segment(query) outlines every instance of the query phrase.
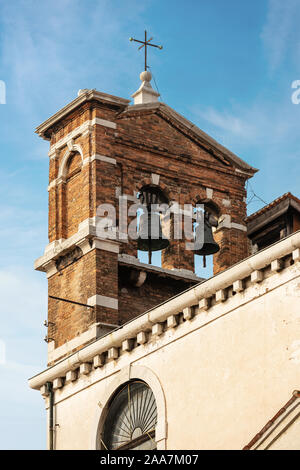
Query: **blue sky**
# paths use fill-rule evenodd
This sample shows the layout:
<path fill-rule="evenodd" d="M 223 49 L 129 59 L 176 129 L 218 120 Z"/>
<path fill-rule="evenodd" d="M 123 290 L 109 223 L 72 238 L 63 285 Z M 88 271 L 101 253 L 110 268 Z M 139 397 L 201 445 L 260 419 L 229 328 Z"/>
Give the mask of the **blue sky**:
<path fill-rule="evenodd" d="M 6 83 L 6 104 L 0 104 L 0 141 L 1 145 L 0 184 L 0 238 L 1 242 L 0 275 L 0 448 L 21 449 L 45 449 L 46 433 L 44 405 L 40 393 L 28 390 L 27 379 L 46 366 L 46 345 L 42 339 L 46 332 L 42 324 L 46 316 L 47 285 L 44 274 L 33 272 L 33 260 L 41 255 L 47 242 L 47 225 L 48 143 L 34 135 L 35 127 L 75 97 L 79 88 L 95 88 L 101 91 L 128 98 L 139 87 L 139 74 L 143 68 L 143 54 L 127 39 L 131 36 L 142 38 L 145 28 L 164 49 L 149 51 L 149 62 L 163 101 L 175 109 L 260 171 L 251 181 L 252 188 L 261 199 L 268 202 L 287 191 L 299 196 L 300 160 L 299 135 L 300 105 L 291 104 L 292 82 L 300 78 L 300 30 L 298 24 L 300 0 L 253 0 L 249 2 L 238 0 L 113 0 L 15 0 L 11 2 L 0 0 L 0 79 Z M 249 214 L 264 204 L 256 198 L 249 204 Z M 5 362 L 1 356 L 5 344 Z"/>

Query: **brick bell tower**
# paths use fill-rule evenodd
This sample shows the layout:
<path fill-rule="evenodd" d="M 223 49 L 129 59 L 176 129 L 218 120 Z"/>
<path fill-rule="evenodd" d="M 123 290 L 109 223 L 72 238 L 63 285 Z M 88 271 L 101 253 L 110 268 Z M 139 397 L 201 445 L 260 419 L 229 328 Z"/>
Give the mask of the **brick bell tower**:
<path fill-rule="evenodd" d="M 158 101 L 159 94 L 152 89 L 150 72 L 143 72 L 140 76 L 142 83 L 137 92 L 133 94 L 134 102 L 131 106 L 129 100 L 92 90 L 80 90 L 76 98 L 37 128 L 38 135 L 50 142 L 49 161 L 49 242 L 43 255 L 35 263 L 35 268 L 47 274 L 49 290 L 48 319 L 48 364 L 50 365 L 99 337 L 176 294 L 201 281 L 194 273 L 194 252 L 185 249 L 185 240 L 170 240 L 170 245 L 162 253 L 162 268 L 142 263 L 137 259 L 137 242 L 127 237 L 120 229 L 121 220 L 117 220 L 115 239 L 102 238 L 97 232 L 97 209 L 102 204 L 112 204 L 118 213 L 120 198 L 126 196 L 128 208 L 137 201 L 138 192 L 145 186 L 158 187 L 169 201 L 176 201 L 181 212 L 184 205 L 201 203 L 211 207 L 218 218 L 218 225 L 213 236 L 220 247 L 220 251 L 214 255 L 214 275 L 249 255 L 245 221 L 246 213 L 246 199 L 245 182 L 257 171 L 221 145 L 167 105 Z"/>

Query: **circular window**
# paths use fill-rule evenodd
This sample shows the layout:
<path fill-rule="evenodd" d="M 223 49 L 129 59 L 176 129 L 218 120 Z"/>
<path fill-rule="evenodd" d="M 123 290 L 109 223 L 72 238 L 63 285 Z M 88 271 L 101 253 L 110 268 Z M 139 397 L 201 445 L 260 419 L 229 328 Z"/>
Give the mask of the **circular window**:
<path fill-rule="evenodd" d="M 126 449 L 147 450 L 156 448 L 155 437 L 155 428 L 157 421 L 157 409 L 155 399 L 153 393 L 147 384 L 141 381 L 132 381 L 123 386 L 116 394 L 113 398 L 109 406 L 101 441 L 103 447 L 109 450 Z"/>

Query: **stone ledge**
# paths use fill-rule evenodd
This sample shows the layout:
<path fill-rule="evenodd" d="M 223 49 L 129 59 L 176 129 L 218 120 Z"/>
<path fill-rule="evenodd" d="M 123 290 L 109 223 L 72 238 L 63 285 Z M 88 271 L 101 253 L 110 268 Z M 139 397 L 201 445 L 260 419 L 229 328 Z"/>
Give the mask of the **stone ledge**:
<path fill-rule="evenodd" d="M 55 267 L 55 263 L 53 263 L 56 259 L 65 254 L 73 248 L 83 243 L 85 246 L 84 254 L 93 249 L 98 248 L 107 251 L 118 253 L 119 251 L 119 245 L 118 241 L 107 239 L 98 238 L 96 231 L 96 217 L 86 219 L 79 224 L 78 232 L 66 239 L 55 240 L 45 247 L 44 255 L 43 255 L 36 260 L 34 264 L 34 269 L 48 273 L 51 272 L 50 276 L 56 272 Z M 87 242 L 93 238 L 93 244 L 88 247 Z"/>
<path fill-rule="evenodd" d="M 62 345 L 56 348 L 53 340 L 48 345 L 48 363 L 56 362 L 57 360 L 61 359 L 65 356 L 72 353 L 77 348 L 93 341 L 105 335 L 109 332 L 118 327 L 118 325 L 108 324 L 99 322 L 94 324 L 86 331 L 79 335 Z"/>
<path fill-rule="evenodd" d="M 93 306 L 102 306 L 104 307 L 113 309 L 118 310 L 118 299 L 102 295 L 97 294 L 87 299 L 89 300 L 87 302 L 87 304 Z"/>
<path fill-rule="evenodd" d="M 143 270 L 155 272 L 165 275 L 175 277 L 180 279 L 184 279 L 193 281 L 202 282 L 205 280 L 199 277 L 191 271 L 183 269 L 167 269 L 152 265 L 146 264 L 147 263 L 142 263 L 135 257 L 130 255 L 124 254 L 119 254 L 118 259 L 120 264 L 124 264 L 129 266 L 133 266 L 139 268 Z"/>
<path fill-rule="evenodd" d="M 290 236 L 244 260 L 212 278 L 193 287 L 125 324 L 106 336 L 83 348 L 73 355 L 29 380 L 30 388 L 40 389 L 48 381 L 52 381 L 58 378 L 65 377 L 67 372 L 82 363 L 91 362 L 96 355 L 104 354 L 113 348 L 120 349 L 125 340 L 136 338 L 137 345 L 146 345 L 149 339 L 151 344 L 151 331 L 154 324 L 161 323 L 168 324 L 175 327 L 174 318 L 187 308 L 199 305 L 199 301 L 212 297 L 218 292 L 233 286 L 234 281 L 248 279 L 254 271 L 256 273 L 270 266 L 273 260 L 282 258 L 295 252 L 300 246 L 300 230 Z M 271 279 L 274 279 L 272 288 L 276 288 L 286 282 L 286 278 L 293 279 L 298 276 L 299 264 L 294 263 L 280 273 L 270 271 L 272 275 L 263 279 L 257 284 L 249 283 L 244 292 L 244 301 L 248 302 L 250 298 L 257 298 L 259 288 L 262 296 L 268 292 Z M 179 335 L 182 326 L 194 324 L 196 318 L 202 319 L 202 326 L 224 316 L 224 309 L 234 310 L 242 304 L 239 297 L 234 295 L 226 301 L 211 306 L 207 303 L 208 309 L 212 309 L 212 317 L 208 318 L 202 313 L 200 308 L 193 321 L 179 324 L 177 330 Z"/>

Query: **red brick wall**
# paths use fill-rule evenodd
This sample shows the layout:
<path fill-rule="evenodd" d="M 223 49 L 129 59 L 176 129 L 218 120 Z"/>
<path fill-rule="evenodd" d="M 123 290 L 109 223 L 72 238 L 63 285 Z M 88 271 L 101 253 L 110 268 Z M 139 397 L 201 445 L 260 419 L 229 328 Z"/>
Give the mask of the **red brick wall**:
<path fill-rule="evenodd" d="M 96 261 L 95 250 L 84 256 L 76 262 L 63 269 L 58 273 L 49 278 L 48 283 L 48 291 L 50 295 L 82 303 L 87 303 L 87 299 L 96 293 Z M 54 323 L 54 326 L 50 326 L 48 335 L 55 340 L 55 346 L 57 347 L 85 331 L 96 319 L 96 315 L 93 309 L 72 304 L 56 300 L 49 298 L 48 307 L 48 317 L 49 321 Z"/>
<path fill-rule="evenodd" d="M 213 189 L 213 201 L 219 207 L 220 215 L 229 214 L 232 222 L 243 225 L 246 214 L 246 205 L 243 199 L 246 195 L 245 188 L 245 177 L 235 172 L 235 168 L 213 155 L 191 137 L 186 136 L 163 118 L 152 113 L 145 114 L 136 112 L 131 118 L 119 116 L 118 125 L 114 154 L 123 166 L 123 192 L 132 194 L 133 190 L 138 191 L 142 185 L 151 182 L 151 173 L 156 173 L 160 175 L 160 185 L 165 191 L 170 200 L 178 201 L 179 205 L 203 202 L 207 202 L 206 187 Z M 246 232 L 231 228 L 230 242 L 226 229 L 219 231 L 218 237 L 224 249 L 215 257 L 215 273 L 220 272 L 248 255 Z M 162 259 L 163 266 L 167 268 L 177 268 L 194 269 L 194 258 L 192 252 L 185 250 L 185 241 L 172 241 L 170 247 L 163 252 Z M 231 201 L 229 207 L 223 205 L 223 199 Z M 230 251 L 230 256 L 227 255 L 227 247 Z"/>
<path fill-rule="evenodd" d="M 122 324 L 157 305 L 182 292 L 196 283 L 192 281 L 176 280 L 169 276 L 163 276 L 160 274 L 148 272 L 144 284 L 140 287 L 134 287 L 130 279 L 132 268 L 123 266 L 119 266 L 119 288 L 118 292 L 119 298 L 119 315 L 120 323 Z"/>
<path fill-rule="evenodd" d="M 183 205 L 207 202 L 206 187 L 213 190 L 212 199 L 218 208 L 220 215 L 229 214 L 232 222 L 243 225 L 246 214 L 245 195 L 245 176 L 237 172 L 224 156 L 211 150 L 205 142 L 200 142 L 194 135 L 169 119 L 152 111 L 127 114 L 115 106 L 92 101 L 81 106 L 49 131 L 52 145 L 83 123 L 96 117 L 115 122 L 117 129 L 97 125 L 89 133 L 74 139 L 74 143 L 81 146 L 84 159 L 96 154 L 116 159 L 117 165 L 97 160 L 83 166 L 80 154 L 73 158 L 71 154 L 66 181 L 50 188 L 49 195 L 49 241 L 67 238 L 77 232 L 79 223 L 95 214 L 100 203 L 112 203 L 118 209 L 117 187 L 125 194 L 133 196 L 144 184 L 151 184 L 151 173 L 160 175 L 159 184 L 169 199 Z M 55 338 L 55 345 L 59 346 L 84 331 L 95 321 L 116 324 L 120 324 L 189 287 L 192 283 L 175 281 L 167 276 L 163 279 L 151 274 L 144 285 L 139 288 L 127 284 L 123 269 L 119 270 L 117 254 L 98 250 L 93 250 L 49 279 L 49 294 L 85 303 L 89 297 L 98 294 L 119 299 L 119 311 L 101 307 L 91 309 L 49 300 L 49 320 L 56 324 L 49 332 L 49 336 Z M 214 256 L 214 274 L 220 272 L 248 255 L 248 245 L 246 232 L 233 228 L 217 229 L 215 237 L 222 250 Z M 172 241 L 169 248 L 163 252 L 162 265 L 167 268 L 194 269 L 194 252 L 185 250 L 185 240 Z M 50 159 L 49 178 L 50 184 L 58 177 L 59 169 L 68 149 L 66 145 L 57 152 L 56 158 Z M 120 243 L 120 252 L 137 256 L 137 242 L 130 239 L 130 243 Z"/>

